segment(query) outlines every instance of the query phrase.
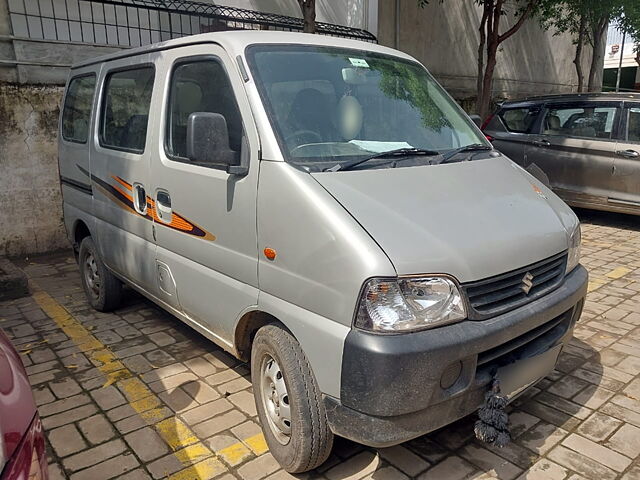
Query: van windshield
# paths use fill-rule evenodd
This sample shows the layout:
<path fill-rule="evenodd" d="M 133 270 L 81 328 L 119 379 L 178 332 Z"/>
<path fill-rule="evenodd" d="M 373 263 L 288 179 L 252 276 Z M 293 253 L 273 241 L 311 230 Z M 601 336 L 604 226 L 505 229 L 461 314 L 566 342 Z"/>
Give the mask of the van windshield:
<path fill-rule="evenodd" d="M 486 140 L 453 100 L 449 97 L 424 68 L 415 62 L 373 52 L 333 47 L 297 45 L 256 45 L 247 49 L 247 60 L 286 160 L 314 171 L 319 171 L 342 165 L 389 151 L 408 151 L 407 157 L 411 157 L 411 149 L 427 150 L 431 155 L 418 155 L 401 160 L 380 156 L 360 165 L 364 168 L 382 168 L 432 163 L 435 155 L 470 145 L 490 146 Z"/>

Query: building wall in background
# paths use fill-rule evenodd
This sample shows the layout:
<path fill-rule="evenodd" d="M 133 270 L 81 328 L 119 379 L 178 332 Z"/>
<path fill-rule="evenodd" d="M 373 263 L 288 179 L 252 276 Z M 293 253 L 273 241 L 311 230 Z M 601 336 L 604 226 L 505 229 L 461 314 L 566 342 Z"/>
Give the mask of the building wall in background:
<path fill-rule="evenodd" d="M 0 206 L 0 254 L 17 255 L 49 251 L 66 246 L 61 208 L 61 197 L 57 163 L 57 127 L 62 86 L 40 86 L 0 83 Z"/>
<path fill-rule="evenodd" d="M 443 3 L 435 1 L 422 10 L 416 0 L 389 0 L 379 3 L 379 22 L 378 39 L 381 44 L 398 48 L 412 55 L 422 62 L 446 89 L 467 107 L 473 109 L 476 92 L 477 53 L 481 12 L 478 6 L 467 0 L 448 0 Z M 510 99 L 541 94 L 573 92 L 577 85 L 573 60 L 575 52 L 570 35 L 554 36 L 552 32 L 545 32 L 533 21 L 529 20 L 515 35 L 503 43 L 498 55 L 493 94 L 495 99 Z M 590 58 L 590 48 L 586 47 L 584 54 L 584 69 L 588 73 Z M 504 16 L 502 23 L 508 25 L 512 20 Z M 399 15 L 395 14 L 399 4 Z M 503 25 L 501 31 L 507 30 Z"/>

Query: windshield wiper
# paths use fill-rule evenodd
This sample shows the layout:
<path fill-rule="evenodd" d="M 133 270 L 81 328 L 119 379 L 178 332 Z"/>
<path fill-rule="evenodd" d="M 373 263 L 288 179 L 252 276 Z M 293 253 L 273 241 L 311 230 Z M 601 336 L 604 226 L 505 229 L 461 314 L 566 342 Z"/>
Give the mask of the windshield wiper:
<path fill-rule="evenodd" d="M 326 168 L 322 171 L 331 171 L 333 172 L 343 170 L 349 170 L 372 159 L 390 157 L 399 157 L 406 156 L 406 157 L 422 155 L 429 156 L 436 156 L 441 154 L 439 151 L 416 148 L 400 148 L 398 149 L 382 152 L 363 158 L 340 164 L 337 164 L 332 167 Z"/>
<path fill-rule="evenodd" d="M 442 154 L 442 159 L 436 164 L 442 164 L 447 163 L 454 157 L 458 154 L 463 152 L 484 151 L 488 151 L 493 150 L 493 147 L 486 145 L 478 143 L 474 143 L 448 151 Z"/>

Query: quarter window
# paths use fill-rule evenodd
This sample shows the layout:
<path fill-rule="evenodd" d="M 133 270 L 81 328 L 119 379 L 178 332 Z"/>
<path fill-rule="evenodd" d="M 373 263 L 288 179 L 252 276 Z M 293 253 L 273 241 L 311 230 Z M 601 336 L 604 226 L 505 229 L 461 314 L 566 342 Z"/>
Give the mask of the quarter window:
<path fill-rule="evenodd" d="M 500 113 L 500 116 L 507 129 L 511 132 L 520 133 L 530 133 L 531 129 L 539 111 L 538 108 L 518 108 L 505 110 Z"/>
<path fill-rule="evenodd" d="M 628 127 L 628 132 L 627 137 L 628 141 L 640 142 L 640 108 L 630 108 L 629 110 L 627 123 Z"/>
<path fill-rule="evenodd" d="M 593 106 L 567 107 L 550 107 L 545 115 L 544 124 L 544 134 L 561 136 L 606 139 L 611 139 L 612 137 L 617 108 L 613 106 L 606 106 L 598 107 Z"/>
<path fill-rule="evenodd" d="M 241 148 L 243 131 L 241 116 L 229 78 L 223 66 L 217 59 L 199 59 L 178 64 L 174 69 L 171 81 L 168 118 L 166 130 L 166 153 L 175 161 L 191 163 L 187 156 L 187 125 L 189 117 L 192 113 L 199 112 L 218 113 L 225 118 L 228 131 L 230 154 L 239 157 Z M 203 166 L 216 167 L 216 163 L 211 163 Z"/>
<path fill-rule="evenodd" d="M 64 140 L 79 143 L 84 143 L 87 141 L 89 129 L 91 112 L 95 87 L 96 79 L 95 75 L 88 75 L 79 77 L 73 78 L 68 86 L 64 106 L 62 120 L 62 136 Z"/>
<path fill-rule="evenodd" d="M 106 147 L 139 153 L 144 151 L 150 105 L 154 79 L 154 67 L 144 67 L 114 72 L 108 75 L 105 82 L 103 107 L 101 125 L 101 145 Z"/>

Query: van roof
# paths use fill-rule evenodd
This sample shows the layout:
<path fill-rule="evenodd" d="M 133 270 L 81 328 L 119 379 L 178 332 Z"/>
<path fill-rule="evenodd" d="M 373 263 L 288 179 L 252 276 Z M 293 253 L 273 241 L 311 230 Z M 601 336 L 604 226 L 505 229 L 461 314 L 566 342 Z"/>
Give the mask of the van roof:
<path fill-rule="evenodd" d="M 289 44 L 310 45 L 331 46 L 376 52 L 387 54 L 414 60 L 411 56 L 399 51 L 373 43 L 324 35 L 292 32 L 248 30 L 214 32 L 187 36 L 166 41 L 120 51 L 114 53 L 85 60 L 74 64 L 71 68 L 74 69 L 147 53 L 195 44 L 210 43 L 219 44 L 233 56 L 243 55 L 245 48 L 250 45 L 261 44 Z"/>

